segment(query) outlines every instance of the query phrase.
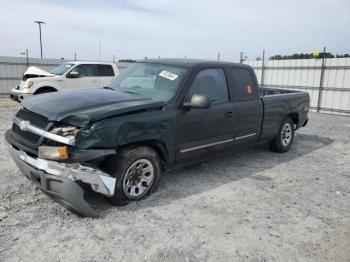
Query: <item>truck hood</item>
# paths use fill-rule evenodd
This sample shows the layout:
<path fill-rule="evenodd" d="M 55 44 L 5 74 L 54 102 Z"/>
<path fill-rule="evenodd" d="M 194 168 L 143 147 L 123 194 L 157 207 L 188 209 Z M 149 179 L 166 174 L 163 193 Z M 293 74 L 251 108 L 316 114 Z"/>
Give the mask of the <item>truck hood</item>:
<path fill-rule="evenodd" d="M 60 121 L 75 126 L 84 127 L 94 122 L 113 116 L 132 113 L 150 109 L 160 109 L 164 106 L 164 102 L 144 97 L 115 90 L 103 89 L 88 89 L 84 90 L 59 92 L 38 95 L 26 98 L 22 102 L 22 106 L 28 110 L 47 117 L 51 121 Z"/>
<path fill-rule="evenodd" d="M 24 72 L 23 77 L 25 79 L 29 78 L 42 77 L 48 77 L 53 76 L 55 75 L 51 73 L 39 68 L 34 66 L 31 66 Z"/>

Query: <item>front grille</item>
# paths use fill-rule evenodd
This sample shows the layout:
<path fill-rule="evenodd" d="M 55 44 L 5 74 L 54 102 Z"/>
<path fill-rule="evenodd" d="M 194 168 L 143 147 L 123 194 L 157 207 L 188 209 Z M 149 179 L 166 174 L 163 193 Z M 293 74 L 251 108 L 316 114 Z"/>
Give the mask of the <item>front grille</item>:
<path fill-rule="evenodd" d="M 17 125 L 13 124 L 12 129 L 12 131 L 18 135 L 26 140 L 27 140 L 32 143 L 37 143 L 40 138 L 41 137 L 37 135 L 27 131 L 22 131 Z"/>
<path fill-rule="evenodd" d="M 28 121 L 33 125 L 38 127 L 45 130 L 49 123 L 48 119 L 45 117 L 36 113 L 30 111 L 26 109 L 22 109 L 17 113 L 16 117 L 22 120 L 24 120 Z M 41 137 L 28 131 L 23 131 L 15 124 L 13 124 L 12 129 L 13 132 L 24 140 L 23 142 L 28 142 L 31 144 L 37 144 Z"/>
<path fill-rule="evenodd" d="M 17 114 L 16 116 L 21 119 L 24 120 L 30 121 L 30 123 L 38 127 L 42 128 L 46 128 L 49 122 L 47 118 L 43 116 L 36 113 L 30 111 L 26 109 L 21 109 Z"/>

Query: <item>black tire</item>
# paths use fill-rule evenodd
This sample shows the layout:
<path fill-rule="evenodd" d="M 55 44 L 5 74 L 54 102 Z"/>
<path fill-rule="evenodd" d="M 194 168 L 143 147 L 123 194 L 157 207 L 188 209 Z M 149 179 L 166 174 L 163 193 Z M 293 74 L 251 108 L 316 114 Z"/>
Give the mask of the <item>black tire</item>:
<path fill-rule="evenodd" d="M 277 135 L 276 136 L 276 137 L 269 142 L 270 149 L 275 152 L 283 153 L 288 151 L 292 145 L 294 140 L 294 124 L 291 118 L 290 117 L 286 117 L 283 122 L 282 122 Z M 288 128 L 289 126 L 290 130 L 290 139 L 285 138 L 285 132 Z"/>
<path fill-rule="evenodd" d="M 125 205 L 132 201 L 137 201 L 145 198 L 149 195 L 156 190 L 162 171 L 161 167 L 161 163 L 157 153 L 153 149 L 148 147 L 143 146 L 141 147 L 125 148 L 120 151 L 114 156 L 110 159 L 107 165 L 107 170 L 111 175 L 117 179 L 114 195 L 108 199 L 111 203 L 118 206 Z M 132 185 L 127 186 L 126 183 L 131 175 L 137 176 L 136 171 L 130 171 L 129 167 L 132 169 L 134 164 L 145 163 L 145 161 L 151 164 L 153 168 L 153 177 L 152 181 L 147 187 L 147 191 L 140 195 L 136 197 L 132 197 L 128 195 L 129 193 L 127 189 L 134 187 L 133 191 L 136 195 L 136 186 Z M 140 182 L 139 188 L 140 190 L 146 188 L 141 184 L 144 182 Z M 142 174 L 140 180 L 146 175 Z M 137 183 L 133 181 L 129 183 Z M 126 175 L 128 170 L 128 176 Z"/>

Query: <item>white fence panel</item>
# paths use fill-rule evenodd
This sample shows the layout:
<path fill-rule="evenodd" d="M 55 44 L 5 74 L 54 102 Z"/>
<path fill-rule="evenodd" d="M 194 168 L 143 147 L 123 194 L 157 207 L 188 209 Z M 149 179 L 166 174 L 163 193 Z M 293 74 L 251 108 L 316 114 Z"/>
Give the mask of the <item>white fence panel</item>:
<path fill-rule="evenodd" d="M 273 88 L 282 88 L 305 91 L 310 94 L 311 104 L 312 109 L 324 112 L 350 115 L 350 58 L 326 58 L 324 67 L 322 67 L 322 59 L 306 59 L 284 60 L 269 60 L 265 62 L 263 68 L 263 61 L 245 61 L 244 63 L 252 66 L 255 70 L 260 85 Z M 264 81 L 262 84 L 262 74 L 264 74 Z M 323 81 L 321 84 L 321 77 L 323 73 Z"/>

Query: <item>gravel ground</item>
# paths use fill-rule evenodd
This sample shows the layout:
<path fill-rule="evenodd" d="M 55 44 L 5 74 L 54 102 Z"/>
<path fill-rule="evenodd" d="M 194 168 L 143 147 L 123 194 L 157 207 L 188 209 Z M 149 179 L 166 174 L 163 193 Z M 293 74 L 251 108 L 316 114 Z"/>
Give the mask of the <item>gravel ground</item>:
<path fill-rule="evenodd" d="M 8 98 L 8 96 L 0 96 L 0 108 L 14 108 L 18 107 L 18 103 Z"/>
<path fill-rule="evenodd" d="M 3 137 L 5 130 L 11 126 L 11 118 L 15 110 L 13 104 L 0 110 L 0 199 L 0 261 L 226 261 L 350 261 L 350 117 L 311 113 L 309 125 L 298 131 L 294 145 L 288 153 L 280 154 L 271 152 L 264 146 L 165 174 L 156 193 L 146 200 L 123 207 L 114 207 L 101 200 L 102 217 L 98 219 L 81 218 L 67 211 L 38 190 L 22 176 L 8 155 Z"/>

